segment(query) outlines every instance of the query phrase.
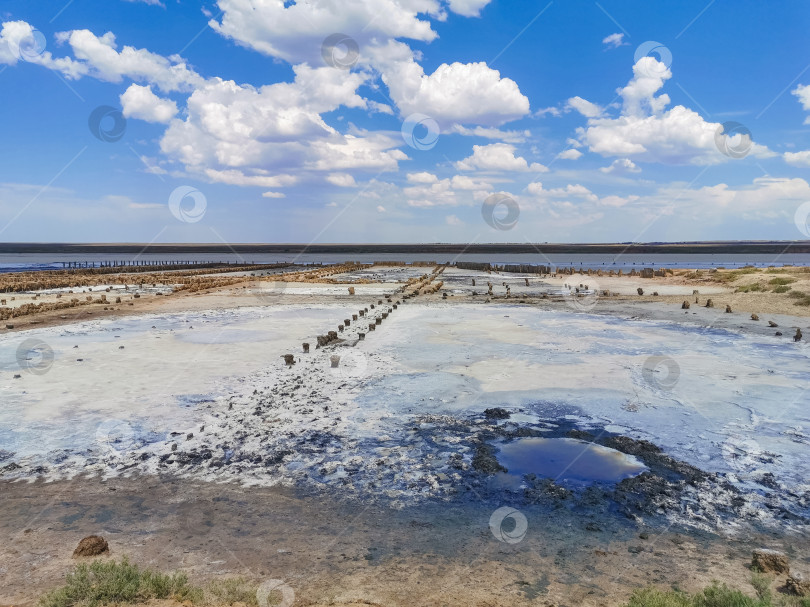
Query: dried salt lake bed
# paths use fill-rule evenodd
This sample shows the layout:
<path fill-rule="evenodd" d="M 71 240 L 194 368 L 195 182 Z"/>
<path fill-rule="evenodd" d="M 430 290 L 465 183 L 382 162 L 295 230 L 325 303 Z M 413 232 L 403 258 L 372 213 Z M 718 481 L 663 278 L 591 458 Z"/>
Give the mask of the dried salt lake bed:
<path fill-rule="evenodd" d="M 437 303 L 401 305 L 380 327 L 359 342 L 355 322 L 340 335 L 346 341 L 316 351 L 314 338 L 358 311 L 345 305 L 272 306 L 154 315 L 83 323 L 6 335 L 0 339 L 3 406 L 0 410 L 1 479 L 68 478 L 82 473 L 114 477 L 164 473 L 197 480 L 227 480 L 249 485 L 281 485 L 353 499 L 380 500 L 397 509 L 435 500 L 525 503 L 582 508 L 593 503 L 596 488 L 604 510 L 632 519 L 730 531 L 752 525 L 786 530 L 803 528 L 810 514 L 807 454 L 810 422 L 805 393 L 809 378 L 807 345 L 732 330 L 515 305 Z M 592 443 L 615 466 L 619 457 L 634 470 L 611 479 L 580 466 L 580 476 L 518 468 L 506 473 L 519 441 L 543 438 Z M 18 370 L 17 353 L 23 340 L 43 341 L 53 352 L 53 364 L 39 374 L 37 354 L 30 354 L 33 373 Z M 281 354 L 295 352 L 297 365 L 286 369 Z M 304 340 L 314 345 L 311 354 L 300 354 Z M 339 368 L 331 368 L 331 355 L 341 355 Z"/>

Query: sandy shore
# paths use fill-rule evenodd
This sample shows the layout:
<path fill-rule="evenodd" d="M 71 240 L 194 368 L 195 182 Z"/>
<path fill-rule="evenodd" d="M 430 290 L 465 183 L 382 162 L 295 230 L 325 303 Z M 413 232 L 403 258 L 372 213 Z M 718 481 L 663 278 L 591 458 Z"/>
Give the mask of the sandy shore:
<path fill-rule="evenodd" d="M 71 564 L 70 551 L 82 536 L 99 532 L 111 542 L 113 554 L 165 569 L 183 569 L 197 579 L 240 573 L 256 580 L 283 579 L 296 591 L 296 604 L 449 605 L 615 605 L 647 582 L 696 589 L 717 578 L 745 588 L 751 549 L 766 546 L 788 551 L 799 571 L 810 572 L 810 498 L 806 462 L 808 416 L 802 405 L 809 352 L 791 339 L 796 327 L 808 328 L 807 310 L 783 293 L 739 290 L 739 285 L 770 284 L 771 275 L 742 275 L 738 284 L 702 276 L 638 277 L 493 275 L 449 268 L 434 277 L 441 290 L 405 301 L 401 288 L 430 268 L 373 268 L 339 276 L 331 283 L 282 283 L 246 277 L 244 282 L 195 294 L 149 294 L 114 305 L 21 317 L 0 335 L 0 389 L 6 407 L 0 417 L 1 546 L 3 583 L 0 604 L 29 604 L 45 589 L 54 587 Z M 638 478 L 591 488 L 529 477 L 508 478 L 498 469 L 497 446 L 531 437 L 585 440 L 641 460 L 648 471 Z M 491 515 L 506 504 L 523 513 L 530 529 L 520 542 L 499 541 L 490 527 Z M 15 356 L 21 339 L 36 339 L 50 346 L 55 360 L 41 373 L 21 373 Z M 369 313 L 349 323 L 332 343 L 316 350 L 316 340 L 362 309 Z M 297 360 L 290 369 L 280 357 L 288 352 Z M 805 288 L 802 274 L 790 286 Z"/>
<path fill-rule="evenodd" d="M 562 508 L 551 515 L 526 509 L 529 528 L 525 539 L 517 545 L 494 541 L 488 525 L 490 509 L 473 503 L 422 507 L 397 510 L 317 498 L 278 490 L 189 482 L 171 478 L 92 480 L 30 485 L 17 483 L 3 486 L 2 549 L 3 584 L 0 605 L 28 605 L 39 592 L 55 586 L 76 560 L 69 557 L 79 538 L 101 532 L 110 542 L 112 559 L 127 555 L 136 562 L 165 570 L 183 569 L 197 581 L 238 574 L 254 580 L 282 579 L 295 591 L 296 605 L 481 605 L 496 607 L 519 605 L 616 605 L 627 597 L 630 589 L 654 583 L 696 591 L 716 579 L 744 588 L 748 586 L 751 549 L 766 546 L 789 550 L 797 565 L 807 565 L 807 544 L 768 536 L 726 539 L 661 530 L 638 529 L 618 519 L 585 516 Z"/>

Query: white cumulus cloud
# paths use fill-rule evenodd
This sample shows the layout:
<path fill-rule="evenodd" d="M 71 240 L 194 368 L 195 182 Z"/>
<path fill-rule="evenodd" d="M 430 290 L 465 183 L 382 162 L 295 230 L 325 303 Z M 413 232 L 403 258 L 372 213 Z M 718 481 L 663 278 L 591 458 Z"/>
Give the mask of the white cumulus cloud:
<path fill-rule="evenodd" d="M 471 171 L 475 170 L 497 172 L 506 171 L 524 172 L 528 171 L 539 172 L 547 172 L 548 168 L 538 163 L 529 164 L 526 159 L 515 154 L 516 150 L 515 146 L 505 143 L 495 143 L 486 145 L 473 145 L 473 155 L 455 163 L 456 168 L 461 171 Z"/>
<path fill-rule="evenodd" d="M 722 163 L 730 159 L 719 151 L 715 142 L 715 134 L 723 125 L 706 121 L 696 112 L 681 105 L 665 110 L 670 102 L 669 96 L 658 92 L 673 75 L 667 66 L 652 57 L 642 57 L 633 67 L 634 77 L 618 92 L 623 99 L 621 115 L 615 118 L 605 116 L 589 118 L 586 127 L 578 129 L 580 140 L 588 146 L 589 150 L 607 157 L 614 156 L 648 162 L 656 162 L 668 164 L 694 164 L 701 165 Z M 753 143 L 749 153 L 753 157 L 768 157 L 776 155 L 763 145 Z"/>
<path fill-rule="evenodd" d="M 160 98 L 152 92 L 151 86 L 141 86 L 133 83 L 120 97 L 124 116 L 155 123 L 167 123 L 179 112 L 176 103 L 170 100 Z"/>

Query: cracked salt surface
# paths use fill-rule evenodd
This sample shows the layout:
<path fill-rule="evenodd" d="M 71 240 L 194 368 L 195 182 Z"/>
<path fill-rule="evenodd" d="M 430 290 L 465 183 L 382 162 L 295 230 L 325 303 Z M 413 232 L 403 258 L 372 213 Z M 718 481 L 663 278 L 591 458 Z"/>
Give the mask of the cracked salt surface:
<path fill-rule="evenodd" d="M 428 497 L 454 497 L 477 484 L 472 462 L 482 442 L 507 441 L 523 432 L 554 433 L 570 426 L 592 431 L 596 440 L 611 433 L 652 441 L 668 455 L 706 471 L 748 496 L 743 510 L 763 522 L 781 508 L 799 516 L 810 516 L 807 454 L 809 419 L 802 397 L 808 380 L 808 347 L 729 331 L 503 305 L 408 305 L 401 306 L 362 342 L 356 336 L 372 319 L 346 328 L 343 344 L 314 351 L 315 338 L 355 311 L 342 306 L 273 307 L 151 316 L 32 331 L 0 338 L 3 406 L 0 410 L 0 449 L 2 478 L 61 477 L 87 472 L 109 475 L 166 472 L 204 479 L 333 488 L 348 494 L 387 497 L 401 504 Z M 16 346 L 25 338 L 44 339 L 57 354 L 49 373 L 14 379 Z M 710 510 L 709 502 L 730 499 L 723 489 L 698 486 L 682 512 Z M 644 372 L 649 356 L 668 356 L 677 364 L 676 382 L 660 380 L 661 369 Z M 482 413 L 495 406 L 513 413 L 508 420 L 487 420 Z M 297 365 L 287 370 L 279 356 L 296 352 Z M 345 364 L 333 370 L 328 357 L 342 355 Z M 298 354 L 303 340 L 313 344 L 312 354 Z M 74 362 L 77 344 L 84 363 Z"/>

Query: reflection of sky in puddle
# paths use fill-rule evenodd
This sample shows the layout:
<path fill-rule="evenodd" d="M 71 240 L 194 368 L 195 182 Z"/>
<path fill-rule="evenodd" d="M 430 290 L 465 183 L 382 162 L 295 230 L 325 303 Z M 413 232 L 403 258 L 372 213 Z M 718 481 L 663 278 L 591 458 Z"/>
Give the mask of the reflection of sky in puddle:
<path fill-rule="evenodd" d="M 600 482 L 616 482 L 639 474 L 647 468 L 634 457 L 609 448 L 575 439 L 565 438 L 525 438 L 507 442 L 495 443 L 498 450 L 497 459 L 508 471 L 504 476 L 518 483 L 525 474 L 534 474 L 542 478 L 548 478 L 560 482 L 572 482 L 578 484 Z"/>

